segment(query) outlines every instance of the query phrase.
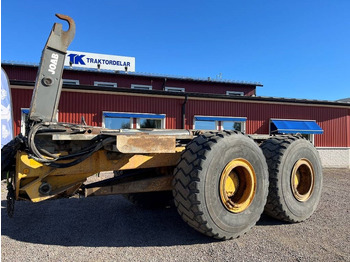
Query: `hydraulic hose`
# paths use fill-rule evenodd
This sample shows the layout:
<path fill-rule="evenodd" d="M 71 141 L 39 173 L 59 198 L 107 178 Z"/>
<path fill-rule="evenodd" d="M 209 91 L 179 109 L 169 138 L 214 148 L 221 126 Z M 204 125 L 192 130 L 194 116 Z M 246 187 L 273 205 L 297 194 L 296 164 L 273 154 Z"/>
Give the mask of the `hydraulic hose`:
<path fill-rule="evenodd" d="M 85 148 L 80 152 L 64 156 L 58 156 L 49 152 L 42 148 L 38 148 L 35 143 L 35 137 L 37 133 L 42 133 L 40 134 L 46 133 L 42 131 L 43 125 L 42 123 L 38 123 L 31 129 L 28 135 L 28 141 L 29 151 L 31 152 L 30 157 L 39 162 L 54 168 L 65 168 L 73 166 L 80 163 L 88 158 L 95 152 L 99 150 L 108 144 L 115 143 L 116 137 L 97 137 L 92 140 L 93 144 Z M 70 159 L 80 157 L 68 163 L 57 163 L 56 161 L 62 160 L 66 160 Z M 44 131 L 49 131 L 52 129 L 47 129 Z"/>

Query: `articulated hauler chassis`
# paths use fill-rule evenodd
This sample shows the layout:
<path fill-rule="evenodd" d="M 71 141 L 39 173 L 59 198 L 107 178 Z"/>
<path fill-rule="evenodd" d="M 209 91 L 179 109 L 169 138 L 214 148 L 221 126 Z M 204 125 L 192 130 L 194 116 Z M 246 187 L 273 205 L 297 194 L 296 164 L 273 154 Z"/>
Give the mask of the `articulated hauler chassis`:
<path fill-rule="evenodd" d="M 320 198 L 322 183 L 322 170 L 318 153 L 311 143 L 299 136 L 272 136 L 262 140 L 234 131 L 207 132 L 195 130 L 113 130 L 97 127 L 56 122 L 55 118 L 61 91 L 63 66 L 67 49 L 75 34 L 75 23 L 69 16 L 56 15 L 69 23 L 69 29 L 63 32 L 61 24 L 55 23 L 43 51 L 26 126 L 26 133 L 18 136 L 2 149 L 2 179 L 8 179 L 8 213 L 12 217 L 15 200 L 28 200 L 35 202 L 61 197 L 67 197 L 77 194 L 88 196 L 115 194 L 122 194 L 135 203 L 145 206 L 161 206 L 173 200 L 180 215 L 187 224 L 203 234 L 219 239 L 229 239 L 240 236 L 254 226 L 263 211 L 275 218 L 290 222 L 300 222 L 310 217 L 316 208 Z M 89 184 L 85 183 L 87 178 L 99 172 L 113 170 L 115 174 L 113 178 Z"/>

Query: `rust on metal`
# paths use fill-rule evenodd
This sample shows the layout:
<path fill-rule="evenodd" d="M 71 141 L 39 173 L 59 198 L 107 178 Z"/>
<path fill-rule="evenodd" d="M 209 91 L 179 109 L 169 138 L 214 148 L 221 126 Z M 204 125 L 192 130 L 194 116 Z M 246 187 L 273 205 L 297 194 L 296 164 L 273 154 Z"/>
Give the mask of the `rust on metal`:
<path fill-rule="evenodd" d="M 54 24 L 53 31 L 55 34 L 56 35 L 60 36 L 60 42 L 62 46 L 63 47 L 57 49 L 59 50 L 63 49 L 63 51 L 67 51 L 66 50 L 74 38 L 75 34 L 76 28 L 74 20 L 70 17 L 66 15 L 60 14 L 56 14 L 56 18 L 57 17 L 62 20 L 66 21 L 69 25 L 69 27 L 67 31 L 63 31 L 62 28 L 62 24 L 56 23 Z M 57 39 L 55 39 L 56 41 L 55 46 L 57 43 Z"/>
<path fill-rule="evenodd" d="M 176 141 L 175 136 L 150 135 L 118 135 L 116 141 L 116 147 L 118 152 L 125 153 L 175 153 Z"/>
<path fill-rule="evenodd" d="M 120 183 L 121 184 L 99 187 L 89 188 L 85 189 L 85 196 L 96 196 L 116 194 L 135 193 L 147 192 L 160 191 L 165 191 L 172 190 L 172 184 L 171 186 L 173 176 L 169 176 L 156 177 L 147 179 L 128 182 Z"/>

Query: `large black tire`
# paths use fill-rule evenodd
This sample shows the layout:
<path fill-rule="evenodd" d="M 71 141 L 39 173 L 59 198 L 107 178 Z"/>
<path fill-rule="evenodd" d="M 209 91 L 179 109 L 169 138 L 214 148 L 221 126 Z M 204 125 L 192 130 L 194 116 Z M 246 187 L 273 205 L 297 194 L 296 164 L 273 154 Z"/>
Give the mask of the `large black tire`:
<path fill-rule="evenodd" d="M 267 161 L 269 172 L 269 191 L 267 203 L 265 209 L 265 213 L 280 220 L 293 223 L 303 221 L 310 217 L 314 212 L 319 202 L 321 196 L 322 182 L 323 179 L 321 162 L 317 151 L 311 143 L 302 137 L 296 136 L 276 136 L 265 141 L 261 146 Z"/>
<path fill-rule="evenodd" d="M 123 195 L 127 200 L 136 205 L 142 208 L 148 209 L 152 209 L 169 207 L 173 206 L 173 199 L 172 192 L 170 191 L 161 191 L 157 192 L 134 193 L 123 194 Z"/>
<path fill-rule="evenodd" d="M 264 209 L 268 192 L 268 172 L 265 159 L 261 150 L 253 140 L 238 132 L 226 131 L 224 132 L 209 132 L 197 137 L 188 144 L 174 172 L 173 189 L 174 201 L 178 211 L 184 221 L 196 230 L 208 236 L 223 240 L 237 237 L 248 231 L 251 227 L 255 225 Z M 235 162 L 249 163 L 256 178 L 253 193 L 248 206 L 237 212 L 229 209 L 222 199 L 221 190 L 221 179 L 228 165 Z M 231 174 L 238 174 L 245 169 L 239 166 L 226 173 Z M 236 192 L 235 190 L 233 196 L 239 193 L 240 183 Z"/>

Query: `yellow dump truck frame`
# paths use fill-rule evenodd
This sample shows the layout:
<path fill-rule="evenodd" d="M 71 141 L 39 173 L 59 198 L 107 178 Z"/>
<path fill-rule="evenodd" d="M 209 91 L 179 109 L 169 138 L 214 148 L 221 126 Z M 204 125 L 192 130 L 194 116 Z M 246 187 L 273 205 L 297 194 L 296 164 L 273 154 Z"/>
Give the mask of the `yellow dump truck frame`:
<path fill-rule="evenodd" d="M 187 224 L 205 235 L 219 239 L 230 239 L 242 235 L 255 225 L 263 211 L 275 218 L 290 222 L 300 222 L 310 217 L 315 210 L 319 201 L 322 187 L 322 170 L 318 154 L 314 146 L 300 136 L 248 136 L 238 131 L 162 130 L 149 129 L 133 130 L 113 130 L 97 127 L 56 122 L 55 118 L 61 91 L 63 66 L 67 48 L 75 35 L 75 24 L 72 18 L 64 15 L 56 15 L 69 23 L 69 29 L 63 32 L 61 24 L 55 23 L 43 51 L 26 126 L 26 132 L 18 136 L 2 148 L 2 179 L 7 179 L 8 195 L 8 215 L 13 216 L 15 201 L 24 200 L 35 202 L 56 198 L 73 196 L 78 194 L 86 197 L 99 195 L 122 194 L 129 199 L 139 199 L 133 202 L 155 205 L 172 200 L 180 215 Z M 86 178 L 102 171 L 114 171 L 114 177 L 93 183 L 86 183 Z"/>

